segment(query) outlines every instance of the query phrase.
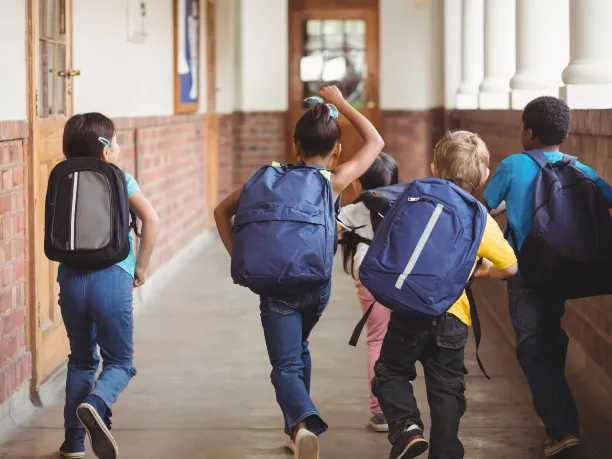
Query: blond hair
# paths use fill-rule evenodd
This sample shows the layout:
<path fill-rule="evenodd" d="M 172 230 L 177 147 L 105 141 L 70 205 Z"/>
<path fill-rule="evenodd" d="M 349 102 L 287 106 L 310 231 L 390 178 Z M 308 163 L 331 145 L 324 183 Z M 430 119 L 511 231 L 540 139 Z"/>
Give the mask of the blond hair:
<path fill-rule="evenodd" d="M 487 180 L 490 154 L 483 140 L 475 133 L 459 130 L 446 133 L 436 145 L 434 151 L 433 162 L 437 169 L 440 178 L 453 181 L 459 186 L 471 192 L 483 184 Z"/>

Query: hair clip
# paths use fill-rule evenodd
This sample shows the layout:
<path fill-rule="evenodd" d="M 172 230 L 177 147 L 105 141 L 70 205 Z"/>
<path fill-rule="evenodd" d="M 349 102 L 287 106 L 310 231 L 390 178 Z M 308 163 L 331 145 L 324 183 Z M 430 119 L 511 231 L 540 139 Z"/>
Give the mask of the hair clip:
<path fill-rule="evenodd" d="M 111 142 L 107 139 L 103 137 L 98 137 L 98 141 L 108 148 L 110 148 L 111 144 Z"/>
<path fill-rule="evenodd" d="M 324 103 L 324 101 L 321 97 L 317 96 L 312 96 L 305 99 L 304 98 L 304 102 L 314 107 L 316 105 L 322 103 Z M 338 118 L 339 114 L 337 109 L 335 105 L 331 104 L 326 104 L 330 110 L 330 113 L 333 118 Z"/>

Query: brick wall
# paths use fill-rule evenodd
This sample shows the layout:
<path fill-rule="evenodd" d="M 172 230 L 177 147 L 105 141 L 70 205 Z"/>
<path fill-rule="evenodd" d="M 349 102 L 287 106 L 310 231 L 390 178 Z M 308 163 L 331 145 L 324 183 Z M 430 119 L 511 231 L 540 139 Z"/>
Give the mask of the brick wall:
<path fill-rule="evenodd" d="M 569 334 L 579 342 L 594 362 L 612 378 L 612 296 L 570 301 L 564 319 L 564 325 Z M 593 167 L 604 178 L 612 184 L 612 110 L 585 110 L 573 112 L 572 131 L 568 139 L 562 147 L 562 151 L 579 157 L 581 161 Z M 474 131 L 481 135 L 487 144 L 492 154 L 492 171 L 507 155 L 521 151 L 518 135 L 520 112 L 516 111 L 455 111 L 451 118 L 452 127 Z M 502 283 L 480 283 L 477 287 L 479 298 L 495 311 L 505 328 L 510 326 L 505 287 Z M 500 224 L 504 223 L 501 217 Z"/>
<path fill-rule="evenodd" d="M 430 175 L 430 166 L 433 147 L 442 135 L 445 128 L 444 124 L 445 114 L 444 109 L 437 108 L 426 111 L 382 111 L 382 135 L 385 142 L 385 152 L 391 154 L 399 164 L 401 182 L 406 182 Z"/>
<path fill-rule="evenodd" d="M 160 217 L 161 223 L 158 243 L 151 264 L 149 275 L 177 254 L 195 237 L 210 226 L 207 190 L 208 176 L 206 153 L 206 115 L 178 115 L 165 117 L 123 118 L 116 119 L 119 143 L 122 149 L 120 166 L 126 171 L 134 175 L 144 194 L 150 201 Z"/>
<path fill-rule="evenodd" d="M 234 190 L 233 166 L 234 162 L 235 134 L 236 119 L 238 115 L 232 114 L 219 114 L 219 142 L 218 146 L 219 166 L 219 199 L 223 199 Z"/>
<path fill-rule="evenodd" d="M 26 345 L 25 275 L 24 162 L 24 147 L 28 126 L 26 121 L 2 121 L 0 125 L 0 172 L 2 180 L 0 191 L 0 353 L 0 403 L 6 400 L 13 392 L 31 377 L 31 357 Z"/>
<path fill-rule="evenodd" d="M 238 112 L 233 115 L 234 142 L 233 171 L 234 188 L 241 187 L 260 166 L 270 164 L 274 161 L 286 161 L 286 112 Z"/>

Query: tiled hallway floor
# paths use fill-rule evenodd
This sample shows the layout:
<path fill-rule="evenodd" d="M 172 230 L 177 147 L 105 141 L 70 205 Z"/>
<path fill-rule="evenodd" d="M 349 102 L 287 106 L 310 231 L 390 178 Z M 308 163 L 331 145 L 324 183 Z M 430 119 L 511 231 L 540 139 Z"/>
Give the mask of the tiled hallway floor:
<path fill-rule="evenodd" d="M 259 321 L 257 298 L 245 289 L 233 285 L 229 275 L 229 260 L 219 243 L 214 243 L 201 252 L 194 253 L 181 275 L 169 281 L 138 316 L 136 335 L 136 365 L 139 373 L 114 407 L 113 430 L 122 458 L 146 459 L 177 458 L 254 459 L 289 458 L 283 449 L 282 419 L 269 378 L 270 369 Z M 361 314 L 352 281 L 342 273 L 338 262 L 331 303 L 311 339 L 314 365 L 313 397 L 331 429 L 321 438 L 321 457 L 333 459 L 385 459 L 390 454 L 386 436 L 365 429 L 369 415 L 367 389 L 365 335 L 356 350 L 346 343 Z M 461 434 L 468 459 L 541 459 L 544 431 L 534 413 L 526 386 L 511 349 L 490 319 L 481 310 L 484 338 L 481 356 L 493 381 L 487 381 L 478 370 L 470 341 L 467 383 L 468 410 L 462 424 Z M 62 407 L 59 399 L 20 428 L 11 439 L 0 444 L 0 459 L 53 458 L 62 440 Z M 601 448 L 612 436 L 612 404 L 580 377 L 576 385 L 584 423 L 584 448 L 575 458 L 600 459 L 612 458 L 610 450 Z M 428 416 L 423 380 L 418 378 L 416 388 L 426 425 Z"/>

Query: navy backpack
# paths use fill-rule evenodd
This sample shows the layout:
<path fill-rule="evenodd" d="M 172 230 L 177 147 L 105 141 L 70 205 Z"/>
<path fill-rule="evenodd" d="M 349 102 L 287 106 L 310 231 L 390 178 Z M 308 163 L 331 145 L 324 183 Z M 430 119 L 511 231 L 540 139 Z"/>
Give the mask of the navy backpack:
<path fill-rule="evenodd" d="M 335 209 L 332 186 L 329 179 L 331 171 L 315 166 L 306 166 L 303 162 L 295 165 L 281 165 L 265 166 L 258 170 L 243 188 L 234 220 L 231 265 L 231 274 L 235 283 L 247 287 L 258 295 L 270 296 L 297 295 L 316 289 L 331 279 L 336 236 Z"/>
<path fill-rule="evenodd" d="M 450 181 L 433 178 L 367 191 L 362 199 L 380 224 L 373 220 L 373 226 L 377 226 L 375 236 L 360 266 L 359 279 L 372 295 L 376 301 L 401 315 L 419 318 L 435 318 L 444 315 L 460 297 L 465 289 L 468 296 L 477 346 L 480 341 L 480 327 L 474 300 L 469 287 L 473 277 L 472 273 L 487 220 L 487 210 L 474 197 Z M 355 345 L 372 308 L 358 324 L 349 344 Z M 481 371 L 485 372 L 478 358 Z"/>
<path fill-rule="evenodd" d="M 561 161 L 551 164 L 543 152 L 536 150 L 525 153 L 539 165 L 540 170 L 534 184 L 534 197 L 531 229 L 526 237 L 518 255 L 520 273 L 526 284 L 532 289 L 569 299 L 580 298 L 612 293 L 612 221 L 607 200 L 598 186 L 585 172 L 576 166 L 576 158 L 565 155 Z M 507 233 L 514 238 L 513 230 L 508 226 Z"/>

